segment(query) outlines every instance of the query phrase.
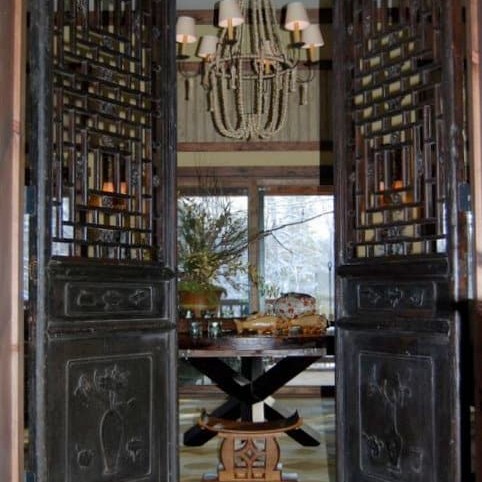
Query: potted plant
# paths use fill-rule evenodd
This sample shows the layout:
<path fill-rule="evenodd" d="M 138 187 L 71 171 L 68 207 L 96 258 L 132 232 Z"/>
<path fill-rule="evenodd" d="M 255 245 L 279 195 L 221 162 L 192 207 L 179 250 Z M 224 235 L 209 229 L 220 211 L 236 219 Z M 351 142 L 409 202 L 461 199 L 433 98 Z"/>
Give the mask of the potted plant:
<path fill-rule="evenodd" d="M 212 311 L 216 310 L 224 290 L 219 284 L 222 279 L 236 287 L 236 275 L 243 271 L 247 271 L 247 263 L 242 256 L 248 246 L 248 230 L 246 217 L 234 209 L 229 199 L 223 196 L 208 196 L 206 197 L 180 197 L 178 204 L 178 290 L 180 307 L 185 310 L 192 310 L 199 317 L 203 311 Z"/>

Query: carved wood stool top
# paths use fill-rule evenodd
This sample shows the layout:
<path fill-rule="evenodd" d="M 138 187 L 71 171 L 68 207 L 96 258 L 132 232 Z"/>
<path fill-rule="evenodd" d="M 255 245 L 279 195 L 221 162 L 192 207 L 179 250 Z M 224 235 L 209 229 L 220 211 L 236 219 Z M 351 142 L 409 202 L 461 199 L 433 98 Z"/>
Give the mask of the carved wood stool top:
<path fill-rule="evenodd" d="M 281 433 L 299 428 L 303 424 L 303 420 L 296 410 L 290 417 L 277 420 L 260 422 L 244 421 L 240 421 L 218 418 L 203 413 L 198 422 L 201 427 L 218 433 L 232 433 L 242 435 L 247 435 L 249 434 L 262 436 L 264 434 L 272 434 Z"/>

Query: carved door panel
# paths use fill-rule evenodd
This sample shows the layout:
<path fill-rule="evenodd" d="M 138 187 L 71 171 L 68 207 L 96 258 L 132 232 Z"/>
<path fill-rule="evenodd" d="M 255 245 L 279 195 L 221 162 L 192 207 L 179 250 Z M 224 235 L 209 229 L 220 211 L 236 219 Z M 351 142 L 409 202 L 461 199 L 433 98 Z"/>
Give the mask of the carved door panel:
<path fill-rule="evenodd" d="M 174 43 L 172 31 L 175 15 L 173 2 L 157 0 L 32 0 L 29 14 L 31 127 L 29 156 L 31 181 L 37 190 L 32 241 L 30 312 L 30 427 L 31 441 L 30 466 L 38 482 L 161 481 L 177 480 L 175 290 L 174 267 L 175 259 L 175 107 L 171 94 L 175 92 Z"/>
<path fill-rule="evenodd" d="M 459 1 L 431 0 L 342 0 L 335 3 L 335 73 L 337 86 L 335 115 L 336 183 L 337 220 L 337 366 L 338 482 L 391 481 L 424 482 L 454 482 L 467 480 L 465 420 L 467 406 L 462 398 L 464 378 L 461 368 L 466 320 L 464 310 L 470 282 L 467 266 L 468 246 L 464 197 L 467 187 L 462 138 L 463 122 L 462 7 Z"/>

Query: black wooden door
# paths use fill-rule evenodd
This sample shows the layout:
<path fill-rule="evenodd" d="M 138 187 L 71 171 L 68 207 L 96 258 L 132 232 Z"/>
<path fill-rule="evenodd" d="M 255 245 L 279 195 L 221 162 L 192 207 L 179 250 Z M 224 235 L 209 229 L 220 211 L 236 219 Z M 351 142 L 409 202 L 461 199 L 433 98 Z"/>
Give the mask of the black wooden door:
<path fill-rule="evenodd" d="M 467 186 L 463 139 L 463 22 L 461 2 L 444 0 L 341 0 L 335 3 L 335 33 L 336 123 L 337 281 L 337 368 L 338 482 L 391 481 L 422 482 L 456 482 L 468 480 L 465 438 L 464 372 L 461 368 L 466 320 L 464 309 L 469 292 L 468 239 L 466 232 Z"/>
<path fill-rule="evenodd" d="M 30 466 L 38 482 L 161 481 L 177 480 L 175 289 L 174 269 L 175 257 L 175 106 L 173 102 L 175 85 L 173 24 L 175 3 L 165 0 L 31 0 L 29 42 L 31 127 L 29 147 L 30 178 L 37 192 L 31 242 L 30 345 Z"/>

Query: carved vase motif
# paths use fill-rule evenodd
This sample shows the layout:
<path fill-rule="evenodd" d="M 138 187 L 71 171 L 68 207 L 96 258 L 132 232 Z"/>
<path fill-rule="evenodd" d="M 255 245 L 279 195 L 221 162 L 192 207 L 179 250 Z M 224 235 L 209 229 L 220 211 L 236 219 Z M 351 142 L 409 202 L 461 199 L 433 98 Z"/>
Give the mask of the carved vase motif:
<path fill-rule="evenodd" d="M 119 455 L 120 455 L 123 432 L 123 421 L 118 411 L 109 408 L 103 415 L 100 426 L 100 441 L 104 467 L 104 474 L 113 474 L 117 473 Z"/>

